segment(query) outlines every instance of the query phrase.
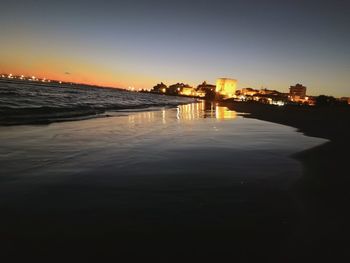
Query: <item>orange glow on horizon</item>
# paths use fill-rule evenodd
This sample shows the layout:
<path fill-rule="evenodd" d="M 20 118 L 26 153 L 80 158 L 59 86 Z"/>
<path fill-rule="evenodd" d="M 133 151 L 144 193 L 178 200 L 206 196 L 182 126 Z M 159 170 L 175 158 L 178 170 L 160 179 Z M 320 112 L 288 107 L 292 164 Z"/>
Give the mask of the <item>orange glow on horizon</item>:
<path fill-rule="evenodd" d="M 0 74 L 7 74 L 11 73 L 14 75 L 35 76 L 40 79 L 47 79 L 60 81 L 86 84 L 100 86 L 120 88 L 126 89 L 131 86 L 135 87 L 136 90 L 141 89 L 151 89 L 157 81 L 156 79 L 138 72 L 129 72 L 124 69 L 110 69 L 108 66 L 97 63 L 78 57 L 71 57 L 67 55 L 63 55 L 58 52 L 53 55 L 50 53 L 44 51 L 38 55 L 37 53 L 32 53 L 27 50 L 15 51 L 15 47 L 9 48 L 5 52 L 0 52 L 1 57 L 2 55 L 2 62 L 0 65 Z"/>
<path fill-rule="evenodd" d="M 23 69 L 12 67 L 1 67 L 1 71 L 0 74 L 9 74 L 11 73 L 16 76 L 20 76 L 29 77 L 34 76 L 39 79 L 55 80 L 65 82 L 79 83 L 83 84 L 99 86 L 104 87 L 110 87 L 127 89 L 131 85 L 137 89 L 148 89 L 152 88 L 157 81 L 149 78 L 132 76 L 127 76 L 123 75 L 119 76 L 110 72 L 105 71 L 101 70 L 86 70 L 85 72 L 82 70 L 76 72 L 70 73 L 71 72 L 64 73 L 52 71 L 45 69 L 37 69 L 33 70 Z M 130 84 L 129 79 L 135 79 L 135 81 Z M 120 78 L 120 81 L 116 80 Z"/>

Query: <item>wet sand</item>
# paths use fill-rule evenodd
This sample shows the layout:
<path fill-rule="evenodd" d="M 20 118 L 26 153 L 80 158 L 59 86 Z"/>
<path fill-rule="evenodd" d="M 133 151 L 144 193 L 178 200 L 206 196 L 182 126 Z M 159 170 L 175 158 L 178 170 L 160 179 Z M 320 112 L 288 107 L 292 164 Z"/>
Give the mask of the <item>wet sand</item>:
<path fill-rule="evenodd" d="M 350 107 L 327 107 L 323 108 L 311 107 L 300 107 L 290 106 L 282 107 L 253 103 L 230 102 L 223 104 L 231 109 L 250 114 L 243 117 L 254 118 L 282 124 L 297 128 L 306 135 L 324 138 L 331 141 L 320 146 L 296 154 L 293 156 L 303 164 L 303 176 L 290 191 L 300 206 L 300 224 L 293 240 L 294 246 L 299 242 L 300 245 L 294 254 L 300 258 L 304 256 L 318 260 L 339 260 L 349 259 L 350 227 L 349 226 L 350 219 L 348 205 L 350 198 L 349 188 L 350 184 L 349 154 L 350 150 Z"/>
<path fill-rule="evenodd" d="M 298 181 L 303 173 L 301 164 L 289 156 L 298 152 L 322 144 L 324 140 L 304 136 L 291 127 L 240 117 L 234 112 L 215 106 L 204 112 L 196 105 L 186 105 L 176 109 L 128 114 L 124 116 L 61 123 L 39 126 L 23 126 L 1 127 L 1 167 L 0 206 L 2 213 L 0 223 L 2 256 L 13 260 L 39 258 L 49 261 L 76 260 L 88 260 L 103 261 L 110 259 L 125 262 L 137 262 L 148 260 L 155 262 L 219 262 L 228 261 L 251 262 L 261 261 L 278 262 L 292 262 L 307 257 L 299 238 L 304 225 L 311 217 L 301 212 L 301 198 L 289 188 Z"/>

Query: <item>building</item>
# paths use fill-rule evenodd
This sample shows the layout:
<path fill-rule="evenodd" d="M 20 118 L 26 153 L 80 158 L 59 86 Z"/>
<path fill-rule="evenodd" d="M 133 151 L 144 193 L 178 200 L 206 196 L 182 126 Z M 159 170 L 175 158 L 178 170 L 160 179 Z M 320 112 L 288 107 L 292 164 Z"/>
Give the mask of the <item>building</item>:
<path fill-rule="evenodd" d="M 156 85 L 157 86 L 154 86 L 151 92 L 156 93 L 165 93 L 167 92 L 167 88 L 168 88 L 162 81 L 161 83 Z"/>
<path fill-rule="evenodd" d="M 180 83 L 175 83 L 177 84 L 170 85 L 168 89 L 168 94 L 175 95 L 193 96 L 195 95 L 195 91 L 193 87 L 189 86 L 188 84 Z"/>
<path fill-rule="evenodd" d="M 301 99 L 302 101 L 306 96 L 306 87 L 300 84 L 296 84 L 295 86 L 290 86 L 290 89 L 289 96 L 292 101 L 297 101 Z"/>
<path fill-rule="evenodd" d="M 205 91 L 201 90 L 195 90 L 195 96 L 203 98 L 204 97 L 206 97 L 207 93 Z"/>
<path fill-rule="evenodd" d="M 240 93 L 241 95 L 248 96 L 253 96 L 259 93 L 259 91 L 251 88 L 243 88 Z"/>
<path fill-rule="evenodd" d="M 170 85 L 168 89 L 168 93 L 172 95 L 176 95 L 179 94 L 180 90 L 186 85 L 182 83 L 178 83 Z"/>
<path fill-rule="evenodd" d="M 216 86 L 211 84 L 208 84 L 205 80 L 203 83 L 197 86 L 196 91 L 196 95 L 200 97 L 204 97 L 214 93 L 216 88 Z"/>
<path fill-rule="evenodd" d="M 276 90 L 271 90 L 264 88 L 265 89 L 260 89 L 259 94 L 264 95 L 273 95 L 278 96 L 282 94 L 278 91 Z"/>
<path fill-rule="evenodd" d="M 233 79 L 225 78 L 218 78 L 216 82 L 216 90 L 215 90 L 218 95 L 220 95 L 225 98 L 231 98 L 235 96 L 237 85 L 237 80 Z"/>
<path fill-rule="evenodd" d="M 315 100 L 313 97 L 309 96 L 306 95 L 306 87 L 300 84 L 296 84 L 295 86 L 290 86 L 290 90 L 288 98 L 289 100 L 290 101 L 294 103 L 303 104 L 312 106 L 315 105 Z"/>
<path fill-rule="evenodd" d="M 205 81 L 203 83 L 197 86 L 197 90 L 210 91 L 215 91 L 216 87 L 215 85 L 209 84 Z"/>
<path fill-rule="evenodd" d="M 194 96 L 196 95 L 195 90 L 194 88 L 187 85 L 181 88 L 180 89 L 179 93 L 180 95 L 189 96 Z"/>
<path fill-rule="evenodd" d="M 341 101 L 346 103 L 350 105 L 350 97 L 341 97 L 340 100 Z"/>

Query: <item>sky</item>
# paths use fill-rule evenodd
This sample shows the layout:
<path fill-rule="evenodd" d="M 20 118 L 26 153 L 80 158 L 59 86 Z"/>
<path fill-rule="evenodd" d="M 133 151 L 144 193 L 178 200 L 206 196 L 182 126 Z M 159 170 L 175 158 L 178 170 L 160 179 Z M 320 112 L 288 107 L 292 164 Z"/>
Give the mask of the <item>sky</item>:
<path fill-rule="evenodd" d="M 0 0 L 0 73 L 6 73 L 32 75 L 54 79 L 125 88 L 131 87 L 148 89 L 161 81 L 169 85 L 178 82 L 183 82 L 195 86 L 204 81 L 214 83 L 218 77 L 234 78 L 238 80 L 238 87 L 267 88 L 287 92 L 290 85 L 301 83 L 306 86 L 309 95 L 317 95 L 350 96 L 350 17 L 348 13 L 350 1 L 333 0 L 314 1 L 285 0 L 275 1 L 254 0 L 206 1 L 192 0 L 164 1 L 130 0 L 126 1 L 90 0 L 66 1 L 36 0 L 16 1 Z"/>

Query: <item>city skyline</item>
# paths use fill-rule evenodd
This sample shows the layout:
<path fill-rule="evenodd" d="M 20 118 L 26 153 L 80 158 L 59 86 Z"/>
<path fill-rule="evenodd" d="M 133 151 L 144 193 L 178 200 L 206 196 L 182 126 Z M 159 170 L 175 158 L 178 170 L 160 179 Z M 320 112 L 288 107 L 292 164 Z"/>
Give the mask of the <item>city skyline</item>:
<path fill-rule="evenodd" d="M 0 21 L 3 26 L 1 30 L 4 37 L 0 45 L 1 64 L 0 71 L 15 74 L 35 75 L 40 78 L 44 78 L 123 88 L 134 87 L 138 89 L 149 89 L 161 81 L 168 84 L 181 81 L 193 85 L 206 81 L 213 84 L 218 77 L 231 77 L 239 80 L 238 87 L 267 88 L 284 91 L 297 82 L 307 86 L 309 95 L 332 95 L 337 97 L 350 96 L 349 83 L 350 56 L 348 50 L 350 39 L 349 31 L 346 27 L 350 21 L 346 13 L 349 4 L 344 1 L 328 1 L 320 3 L 316 1 L 284 1 L 283 4 L 276 1 L 229 1 L 210 2 L 200 1 L 169 3 L 155 1 L 122 3 L 107 1 L 102 4 L 92 1 L 81 1 L 56 3 L 52 1 L 26 1 L 25 3 L 5 1 L 2 7 L 4 11 Z"/>

